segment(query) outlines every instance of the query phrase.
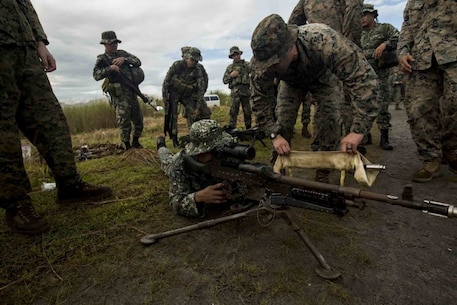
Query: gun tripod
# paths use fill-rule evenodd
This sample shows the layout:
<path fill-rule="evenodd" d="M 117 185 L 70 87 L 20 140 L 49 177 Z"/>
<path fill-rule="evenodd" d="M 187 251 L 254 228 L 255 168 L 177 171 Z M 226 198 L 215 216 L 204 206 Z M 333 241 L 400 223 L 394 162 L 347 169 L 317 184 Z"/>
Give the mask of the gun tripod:
<path fill-rule="evenodd" d="M 291 228 L 298 234 L 320 265 L 315 270 L 318 275 L 325 279 L 333 280 L 341 276 L 340 272 L 334 269 L 332 269 L 318 249 L 314 245 L 309 238 L 304 229 L 300 224 L 300 221 L 297 216 L 290 207 L 283 205 L 279 205 L 271 204 L 271 196 L 267 200 L 263 201 L 257 206 L 241 212 L 237 212 L 231 215 L 223 217 L 208 220 L 195 224 L 176 229 L 155 234 L 149 234 L 142 237 L 140 242 L 147 246 L 155 243 L 164 238 L 214 226 L 219 224 L 241 219 L 246 218 L 251 216 L 255 216 L 259 219 L 260 214 L 266 214 L 270 222 L 277 218 L 283 218 Z"/>

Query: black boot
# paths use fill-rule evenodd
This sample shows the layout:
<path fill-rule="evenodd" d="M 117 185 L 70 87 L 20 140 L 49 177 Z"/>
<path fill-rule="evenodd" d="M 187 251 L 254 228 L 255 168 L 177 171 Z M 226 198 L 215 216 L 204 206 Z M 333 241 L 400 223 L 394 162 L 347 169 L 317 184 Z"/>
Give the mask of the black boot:
<path fill-rule="evenodd" d="M 174 149 L 175 148 L 180 147 L 180 146 L 177 136 L 173 136 L 172 139 Z"/>
<path fill-rule="evenodd" d="M 161 136 L 159 136 L 156 141 L 157 148 L 157 152 L 161 147 L 166 147 L 165 137 Z"/>
<path fill-rule="evenodd" d="M 381 136 L 380 143 L 380 147 L 384 150 L 393 150 L 393 146 L 389 143 L 388 132 L 390 130 L 386 129 L 382 129 L 381 131 L 380 129 Z"/>
<path fill-rule="evenodd" d="M 132 147 L 129 141 L 123 142 L 124 144 L 125 150 L 128 150 Z"/>
<path fill-rule="evenodd" d="M 132 147 L 135 148 L 143 148 L 143 147 L 139 142 L 139 137 L 133 137 L 132 143 Z"/>

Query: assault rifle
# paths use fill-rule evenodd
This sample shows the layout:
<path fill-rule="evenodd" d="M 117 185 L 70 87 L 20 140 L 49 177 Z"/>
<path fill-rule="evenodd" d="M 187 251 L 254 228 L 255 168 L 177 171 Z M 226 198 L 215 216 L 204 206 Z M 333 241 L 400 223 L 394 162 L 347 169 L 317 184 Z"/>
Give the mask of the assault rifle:
<path fill-rule="evenodd" d="M 301 238 L 320 265 L 315 270 L 318 275 L 326 279 L 336 279 L 341 275 L 339 271 L 332 268 L 306 234 L 300 220 L 291 207 L 301 208 L 344 216 L 348 211 L 348 207 L 357 207 L 361 209 L 365 207 L 365 199 L 376 201 L 418 210 L 434 215 L 449 217 L 457 217 L 457 207 L 448 204 L 426 200 L 422 202 L 413 200 L 411 186 L 405 187 L 403 199 L 393 195 L 376 193 L 355 188 L 317 182 L 295 177 L 291 177 L 275 173 L 270 166 L 259 163 L 251 163 L 244 160 L 252 160 L 255 156 L 255 149 L 247 145 L 231 144 L 215 151 L 217 156 L 209 163 L 201 164 L 190 156 L 185 156 L 185 165 L 191 170 L 208 174 L 217 180 L 223 181 L 227 189 L 244 191 L 243 197 L 248 201 L 255 202 L 257 205 L 249 205 L 244 208 L 242 202 L 236 204 L 232 211 L 232 215 L 208 220 L 192 225 L 169 231 L 146 235 L 140 239 L 144 245 L 150 245 L 164 238 L 196 230 L 207 228 L 219 224 L 256 215 L 260 222 L 262 214 L 270 224 L 274 218 L 284 218 L 290 226 Z"/>
<path fill-rule="evenodd" d="M 224 131 L 237 138 L 241 141 L 251 141 L 252 146 L 254 146 L 256 140 L 260 141 L 263 146 L 266 147 L 266 145 L 263 141 L 263 140 L 266 136 L 264 131 L 257 126 L 244 130 L 240 130 L 236 128 L 232 128 L 229 126 L 225 126 L 221 129 Z"/>
<path fill-rule="evenodd" d="M 138 86 L 133 83 L 132 82 L 122 71 L 123 70 L 119 70 L 119 74 L 118 72 L 119 77 L 118 79 L 120 83 L 126 87 L 132 89 L 135 94 L 143 100 L 143 102 L 150 106 L 156 111 L 158 111 L 156 107 L 153 105 L 152 100 L 144 95 L 140 90 Z"/>

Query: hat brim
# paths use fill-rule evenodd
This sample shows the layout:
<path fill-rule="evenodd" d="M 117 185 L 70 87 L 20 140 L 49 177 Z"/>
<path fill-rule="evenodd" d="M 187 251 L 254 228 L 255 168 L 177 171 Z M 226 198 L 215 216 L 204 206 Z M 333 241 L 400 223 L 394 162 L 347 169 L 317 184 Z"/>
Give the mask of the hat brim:
<path fill-rule="evenodd" d="M 111 40 L 102 40 L 101 39 L 100 44 L 110 44 L 114 42 L 122 43 L 122 41 L 117 39 L 113 39 Z"/>
<path fill-rule="evenodd" d="M 213 149 L 227 145 L 231 143 L 233 139 L 231 135 L 225 132 L 222 132 L 222 134 L 214 140 L 206 142 L 202 142 L 197 144 L 190 142 L 185 146 L 185 151 L 187 155 L 191 155 L 192 156 L 208 152 L 213 150 Z"/>
<path fill-rule="evenodd" d="M 284 58 L 295 43 L 296 43 L 298 35 L 298 27 L 295 25 L 288 25 L 288 33 L 286 42 L 283 45 L 280 51 L 271 57 L 266 60 L 260 61 L 253 56 L 250 62 L 252 69 L 262 71 L 266 70 L 270 67 L 280 62 Z"/>
<path fill-rule="evenodd" d="M 231 59 L 232 59 L 234 54 L 237 54 L 242 55 L 243 53 L 243 51 L 238 51 L 240 52 L 234 52 L 227 56 Z"/>

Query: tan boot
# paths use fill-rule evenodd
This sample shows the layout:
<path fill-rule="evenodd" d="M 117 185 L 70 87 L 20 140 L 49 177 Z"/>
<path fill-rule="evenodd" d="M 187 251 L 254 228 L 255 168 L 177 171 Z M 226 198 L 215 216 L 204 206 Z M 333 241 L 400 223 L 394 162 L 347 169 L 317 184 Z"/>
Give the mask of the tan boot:
<path fill-rule="evenodd" d="M 439 158 L 434 158 L 432 159 L 424 162 L 422 168 L 415 173 L 414 173 L 412 177 L 412 181 L 422 183 L 430 181 L 435 177 L 438 177 L 442 175 L 441 169 L 440 167 L 441 159 Z"/>

